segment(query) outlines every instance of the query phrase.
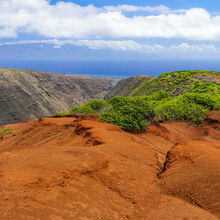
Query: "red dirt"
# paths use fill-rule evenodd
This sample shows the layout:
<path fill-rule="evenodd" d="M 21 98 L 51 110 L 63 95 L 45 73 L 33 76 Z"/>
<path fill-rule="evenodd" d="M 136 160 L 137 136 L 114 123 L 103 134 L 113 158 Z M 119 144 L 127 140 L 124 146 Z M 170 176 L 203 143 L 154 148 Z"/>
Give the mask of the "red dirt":
<path fill-rule="evenodd" d="M 149 127 L 147 132 L 140 134 L 130 134 L 113 125 L 97 122 L 96 116 L 77 118 L 45 118 L 38 121 L 28 121 L 23 123 L 4 126 L 12 129 L 12 133 L 4 137 L 0 144 L 0 219 L 50 219 L 54 220 L 67 219 L 172 219 L 220 219 L 220 131 L 210 126 L 211 122 L 198 126 L 177 122 L 163 123 L 160 128 L 153 125 Z M 218 118 L 214 125 L 219 124 Z"/>

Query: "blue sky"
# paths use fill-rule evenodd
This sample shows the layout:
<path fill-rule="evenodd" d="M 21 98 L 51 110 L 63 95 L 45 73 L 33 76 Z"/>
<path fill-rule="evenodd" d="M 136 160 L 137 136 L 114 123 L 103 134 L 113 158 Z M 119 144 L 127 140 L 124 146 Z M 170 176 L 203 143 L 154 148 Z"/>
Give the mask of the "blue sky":
<path fill-rule="evenodd" d="M 92 4 L 98 7 L 101 7 L 107 5 L 124 5 L 122 4 L 134 5 L 143 6 L 147 5 L 154 6 L 161 5 L 165 5 L 173 9 L 178 9 L 182 8 L 183 9 L 189 9 L 195 7 L 197 7 L 204 8 L 212 12 L 219 11 L 220 11 L 220 4 L 218 0 L 95 0 L 97 1 L 91 0 L 75 0 L 70 1 L 80 5 L 87 5 Z M 51 3 L 52 5 L 61 0 L 52 0 Z M 68 0 L 63 1 L 68 3 Z"/>
<path fill-rule="evenodd" d="M 71 1 L 63 0 L 59 1 L 55 0 L 0 0 L 0 59 L 52 59 L 56 60 L 64 59 L 68 60 L 85 59 L 149 59 L 207 60 L 216 60 L 220 59 L 220 3 L 216 0 L 148 0 L 119 0 L 115 1 L 105 0 L 77 0 Z"/>

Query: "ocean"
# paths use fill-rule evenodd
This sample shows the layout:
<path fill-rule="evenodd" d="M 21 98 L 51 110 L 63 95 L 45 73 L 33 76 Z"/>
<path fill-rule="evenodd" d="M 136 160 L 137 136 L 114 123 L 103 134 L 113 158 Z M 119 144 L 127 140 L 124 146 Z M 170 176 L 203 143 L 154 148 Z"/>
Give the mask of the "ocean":
<path fill-rule="evenodd" d="M 149 60 L 92 60 L 57 61 L 53 60 L 0 60 L 0 68 L 6 68 L 28 70 L 34 70 L 48 72 L 70 74 L 84 75 L 100 77 L 109 77 L 124 78 L 129 77 L 135 75 L 144 75 L 157 76 L 165 72 L 177 71 L 184 70 L 205 70 L 220 71 L 220 61 L 168 61 L 164 60 L 160 61 L 156 60 L 151 61 Z"/>

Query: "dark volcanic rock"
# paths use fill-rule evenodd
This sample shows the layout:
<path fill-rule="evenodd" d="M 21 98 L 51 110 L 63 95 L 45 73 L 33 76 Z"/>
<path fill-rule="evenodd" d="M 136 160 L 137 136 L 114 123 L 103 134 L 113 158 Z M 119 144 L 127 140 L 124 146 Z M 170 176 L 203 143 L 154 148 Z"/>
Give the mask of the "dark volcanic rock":
<path fill-rule="evenodd" d="M 0 125 L 4 124 L 21 122 L 22 121 L 40 117 L 53 115 L 54 113 L 68 110 L 75 106 L 83 104 L 91 99 L 104 96 L 104 93 L 111 89 L 115 83 L 115 79 L 99 78 L 70 75 L 49 73 L 34 71 L 26 71 L 18 70 L 0 69 Z"/>

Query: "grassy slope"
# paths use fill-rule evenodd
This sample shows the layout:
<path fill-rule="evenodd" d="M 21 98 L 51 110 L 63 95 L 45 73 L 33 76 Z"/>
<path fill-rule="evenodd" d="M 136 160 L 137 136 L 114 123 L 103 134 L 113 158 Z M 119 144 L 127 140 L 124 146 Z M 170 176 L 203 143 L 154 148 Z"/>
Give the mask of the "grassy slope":
<path fill-rule="evenodd" d="M 187 92 L 192 92 L 194 85 L 199 83 L 202 84 L 212 83 L 213 84 L 220 85 L 220 73 L 211 71 L 178 71 L 172 72 L 165 73 L 158 77 L 143 77 L 141 83 L 136 85 L 134 88 L 130 85 L 136 83 L 131 82 L 126 85 L 126 82 L 120 85 L 120 81 L 111 92 L 115 96 L 137 96 L 150 95 L 157 91 L 164 90 L 172 96 L 177 96 L 183 94 Z M 126 93 L 123 91 L 127 91 Z"/>

